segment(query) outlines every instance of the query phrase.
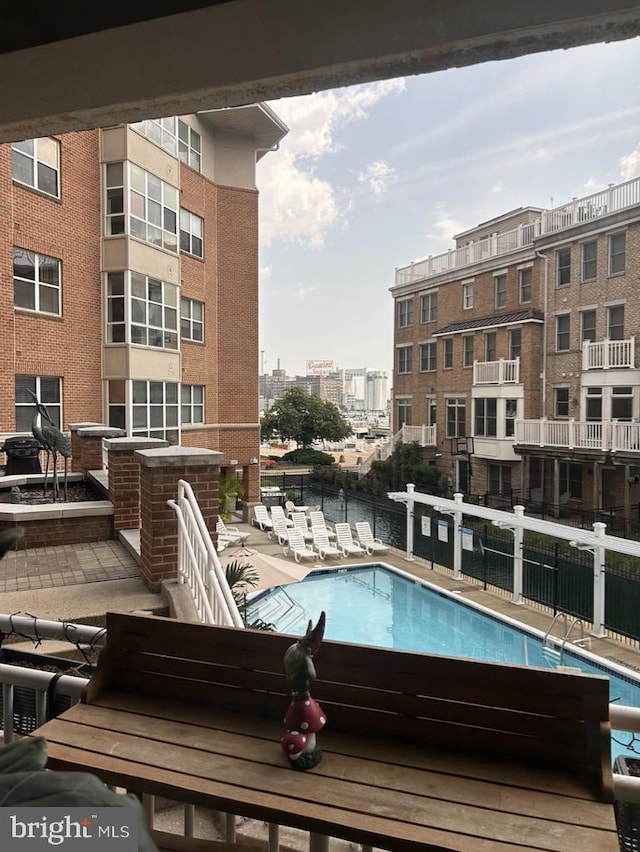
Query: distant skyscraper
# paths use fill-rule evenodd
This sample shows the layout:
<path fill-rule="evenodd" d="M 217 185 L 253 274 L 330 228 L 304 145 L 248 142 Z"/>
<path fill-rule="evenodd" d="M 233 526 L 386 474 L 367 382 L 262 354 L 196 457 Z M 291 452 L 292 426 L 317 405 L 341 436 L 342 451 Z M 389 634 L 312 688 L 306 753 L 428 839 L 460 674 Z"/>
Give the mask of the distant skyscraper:
<path fill-rule="evenodd" d="M 386 372 L 380 371 L 370 371 L 366 373 L 365 384 L 365 409 L 368 411 L 386 411 L 388 398 L 388 377 Z"/>

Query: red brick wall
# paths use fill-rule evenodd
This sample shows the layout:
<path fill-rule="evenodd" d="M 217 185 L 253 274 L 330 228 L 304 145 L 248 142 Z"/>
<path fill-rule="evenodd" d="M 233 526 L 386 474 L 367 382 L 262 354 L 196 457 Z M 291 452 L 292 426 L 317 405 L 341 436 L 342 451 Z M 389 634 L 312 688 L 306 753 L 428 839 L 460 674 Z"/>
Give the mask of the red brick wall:
<path fill-rule="evenodd" d="M 77 517 L 65 519 L 59 518 L 18 524 L 25 530 L 24 536 L 16 542 L 18 549 L 22 549 L 110 540 L 114 538 L 113 517 L 109 515 L 89 517 Z M 0 522 L 0 532 L 17 525 L 12 522 Z"/>

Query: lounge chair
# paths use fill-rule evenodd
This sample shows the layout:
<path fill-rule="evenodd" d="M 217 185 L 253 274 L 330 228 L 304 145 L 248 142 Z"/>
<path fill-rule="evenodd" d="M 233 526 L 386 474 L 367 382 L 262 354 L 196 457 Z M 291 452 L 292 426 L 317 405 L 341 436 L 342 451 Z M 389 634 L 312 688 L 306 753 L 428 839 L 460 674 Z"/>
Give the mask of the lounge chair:
<path fill-rule="evenodd" d="M 329 540 L 326 530 L 315 526 L 313 529 L 313 546 L 322 561 L 328 556 L 331 557 L 340 557 L 342 554 L 339 548 Z"/>
<path fill-rule="evenodd" d="M 284 509 L 286 514 L 289 518 L 298 509 L 293 502 L 286 499 Z"/>
<path fill-rule="evenodd" d="M 368 554 L 364 547 L 353 540 L 351 528 L 349 524 L 345 522 L 343 523 L 337 523 L 335 527 L 337 538 L 337 546 L 345 557 L 350 556 L 357 556 Z"/>
<path fill-rule="evenodd" d="M 272 521 L 276 521 L 276 520 L 284 522 L 288 527 L 293 527 L 293 521 L 286 517 L 284 510 L 281 506 L 277 505 L 271 506 L 271 517 Z"/>
<path fill-rule="evenodd" d="M 368 555 L 375 553 L 383 553 L 389 550 L 389 546 L 383 543 L 379 538 L 374 538 L 369 522 L 357 522 L 355 526 L 359 543 L 364 547 Z"/>
<path fill-rule="evenodd" d="M 234 545 L 243 546 L 250 536 L 250 532 L 241 532 L 236 526 L 226 526 L 223 520 L 219 518 L 216 523 L 216 529 L 218 536 L 218 541 L 226 543 L 228 545 Z"/>
<path fill-rule="evenodd" d="M 325 530 L 330 540 L 336 540 L 336 534 L 327 527 L 323 512 L 320 510 L 314 510 L 309 512 L 309 518 L 312 530 L 315 528 L 319 528 Z"/>
<path fill-rule="evenodd" d="M 281 520 L 277 519 L 273 521 L 273 529 L 268 532 L 268 538 L 277 538 L 279 544 L 283 546 L 287 544 L 288 540 L 288 532 L 290 528 Z"/>
<path fill-rule="evenodd" d="M 304 558 L 309 558 L 318 559 L 318 554 L 306 544 L 302 535 L 297 529 L 291 528 L 288 532 L 288 542 L 284 549 L 285 555 L 293 554 L 296 562 L 300 562 Z"/>
<path fill-rule="evenodd" d="M 309 542 L 313 542 L 313 536 L 308 526 L 306 515 L 300 512 L 294 512 L 291 516 L 294 528 L 299 530 L 302 534 L 305 541 Z"/>
<path fill-rule="evenodd" d="M 258 504 L 253 507 L 254 517 L 253 524 L 263 531 L 268 532 L 273 529 L 273 523 L 270 517 L 266 506 L 262 504 Z"/>

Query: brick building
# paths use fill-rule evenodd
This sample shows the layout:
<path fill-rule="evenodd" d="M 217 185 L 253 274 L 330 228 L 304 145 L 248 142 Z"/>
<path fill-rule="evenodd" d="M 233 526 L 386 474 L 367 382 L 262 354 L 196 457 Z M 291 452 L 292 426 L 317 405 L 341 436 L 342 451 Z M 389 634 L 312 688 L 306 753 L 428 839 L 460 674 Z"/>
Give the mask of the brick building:
<path fill-rule="evenodd" d="M 258 356 L 258 196 L 255 185 L 255 163 L 285 135 L 286 128 L 266 105 L 253 105 L 31 140 L 0 146 L 0 256 L 8 286 L 0 289 L 0 433 L 29 432 L 34 409 L 27 388 L 38 394 L 62 429 L 75 422 L 93 421 L 123 428 L 128 435 L 165 438 L 172 443 L 221 450 L 226 467 L 242 468 L 251 500 L 258 496 L 251 463 L 259 454 L 257 366 Z"/>
<path fill-rule="evenodd" d="M 425 445 L 425 456 L 440 467 L 451 488 L 471 493 L 499 495 L 532 504 L 548 501 L 559 508 L 618 509 L 628 517 L 640 497 L 640 378 L 635 351 L 635 334 L 640 328 L 640 180 L 636 179 L 552 210 L 519 208 L 456 236 L 456 249 L 398 269 L 392 290 L 395 312 L 393 429 Z"/>

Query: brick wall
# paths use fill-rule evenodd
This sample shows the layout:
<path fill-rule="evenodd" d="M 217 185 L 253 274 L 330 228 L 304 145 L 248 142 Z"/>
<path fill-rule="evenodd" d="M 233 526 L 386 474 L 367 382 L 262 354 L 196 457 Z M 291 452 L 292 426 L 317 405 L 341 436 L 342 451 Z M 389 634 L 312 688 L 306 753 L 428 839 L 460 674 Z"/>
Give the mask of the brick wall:
<path fill-rule="evenodd" d="M 38 521 L 31 521 L 22 525 L 25 532 L 23 537 L 16 542 L 17 549 L 23 549 L 94 542 L 114 539 L 113 516 L 107 515 L 86 517 L 61 518 Z M 0 521 L 0 532 L 14 526 L 14 523 Z"/>

